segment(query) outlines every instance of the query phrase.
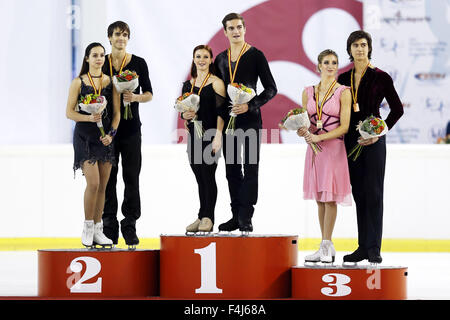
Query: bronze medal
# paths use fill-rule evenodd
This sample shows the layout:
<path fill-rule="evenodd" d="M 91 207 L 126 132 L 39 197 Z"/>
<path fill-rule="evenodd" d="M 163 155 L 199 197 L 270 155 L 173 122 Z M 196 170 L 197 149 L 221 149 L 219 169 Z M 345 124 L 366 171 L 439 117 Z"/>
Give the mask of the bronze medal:
<path fill-rule="evenodd" d="M 323 107 L 329 95 L 330 95 L 332 90 L 337 82 L 338 81 L 334 80 L 328 89 L 322 101 L 322 103 L 319 103 L 319 96 L 320 84 L 322 83 L 319 83 L 317 90 L 316 96 L 315 97 L 317 117 L 316 127 L 319 129 L 323 129 L 322 116 Z M 320 104 L 320 109 L 319 107 Z"/>
<path fill-rule="evenodd" d="M 321 120 L 317 120 L 316 126 L 318 129 L 322 129 L 323 127 L 322 121 Z"/>

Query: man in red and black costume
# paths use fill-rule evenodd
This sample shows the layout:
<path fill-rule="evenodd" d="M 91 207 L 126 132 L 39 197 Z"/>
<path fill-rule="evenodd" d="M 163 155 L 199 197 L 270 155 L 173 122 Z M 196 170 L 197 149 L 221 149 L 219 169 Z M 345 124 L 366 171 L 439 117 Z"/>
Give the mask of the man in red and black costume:
<path fill-rule="evenodd" d="M 365 147 L 355 162 L 351 157 L 348 162 L 353 196 L 356 204 L 358 231 L 358 249 L 351 254 L 344 256 L 344 262 L 355 263 L 367 259 L 372 263 L 381 263 L 382 259 L 380 254 L 382 238 L 383 210 L 383 196 L 386 154 L 386 136 L 362 139 L 355 128 L 358 123 L 370 116 L 380 117 L 380 106 L 384 98 L 391 109 L 385 121 L 389 131 L 403 114 L 403 106 L 394 87 L 392 78 L 387 73 L 376 67 L 372 66 L 370 62 L 372 51 L 372 40 L 370 34 L 360 30 L 350 34 L 347 41 L 347 49 L 350 59 L 354 64 L 354 68 L 338 76 L 338 83 L 351 87 L 352 97 L 352 110 L 349 130 L 345 137 L 347 153 L 358 143 Z"/>

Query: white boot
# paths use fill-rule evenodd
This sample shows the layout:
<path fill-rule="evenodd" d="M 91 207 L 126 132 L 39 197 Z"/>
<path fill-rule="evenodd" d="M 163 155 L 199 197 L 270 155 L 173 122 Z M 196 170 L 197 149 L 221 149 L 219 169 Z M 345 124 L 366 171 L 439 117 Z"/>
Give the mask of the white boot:
<path fill-rule="evenodd" d="M 98 245 L 103 246 L 107 245 L 108 246 L 112 246 L 113 243 L 112 240 L 106 237 L 103 232 L 103 224 L 102 222 L 98 222 L 97 224 L 96 222 L 94 228 L 93 243 Z"/>
<path fill-rule="evenodd" d="M 87 247 L 91 247 L 93 245 L 94 231 L 94 221 L 92 220 L 85 220 L 83 229 L 82 236 L 81 240 L 83 245 Z"/>
<path fill-rule="evenodd" d="M 322 241 L 318 250 L 314 253 L 310 255 L 305 256 L 305 262 L 319 262 L 320 260 L 321 254 L 323 243 L 323 241 Z"/>
<path fill-rule="evenodd" d="M 323 240 L 322 250 L 320 250 L 320 261 L 323 263 L 331 263 L 335 261 L 335 258 L 336 252 L 334 248 L 333 244 L 331 240 Z"/>

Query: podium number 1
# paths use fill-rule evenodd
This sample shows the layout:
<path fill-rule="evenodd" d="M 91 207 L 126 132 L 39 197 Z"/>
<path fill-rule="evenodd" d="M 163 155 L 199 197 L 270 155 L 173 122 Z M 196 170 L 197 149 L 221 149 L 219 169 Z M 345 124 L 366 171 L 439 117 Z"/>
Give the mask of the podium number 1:
<path fill-rule="evenodd" d="M 198 249 L 194 249 L 194 253 L 200 255 L 201 259 L 201 287 L 196 289 L 195 288 L 195 293 L 222 293 L 223 289 L 217 288 L 216 277 L 216 243 L 212 242 L 207 246 L 203 248 Z"/>

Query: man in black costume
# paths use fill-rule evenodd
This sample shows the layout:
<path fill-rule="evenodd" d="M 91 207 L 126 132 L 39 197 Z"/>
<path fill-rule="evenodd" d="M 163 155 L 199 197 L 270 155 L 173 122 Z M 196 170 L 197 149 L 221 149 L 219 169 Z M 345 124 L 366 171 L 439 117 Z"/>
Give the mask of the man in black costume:
<path fill-rule="evenodd" d="M 232 217 L 229 221 L 219 225 L 219 231 L 233 231 L 238 229 L 244 233 L 253 232 L 252 218 L 258 194 L 258 174 L 262 121 L 260 108 L 277 94 L 277 89 L 266 58 L 261 51 L 245 42 L 245 22 L 241 14 L 231 13 L 224 17 L 223 22 L 224 32 L 230 43 L 230 48 L 219 54 L 215 60 L 217 75 L 222 78 L 226 86 L 231 83 L 242 84 L 255 90 L 259 78 L 264 88 L 262 92 L 247 103 L 233 106 L 231 110 L 236 115 L 234 134 L 225 134 L 223 148 L 226 165 L 226 174 L 230 193 Z M 227 123 L 229 119 L 228 110 L 222 113 Z M 242 170 L 242 160 L 241 151 L 244 147 L 244 160 L 243 164 L 244 174 Z"/>
<path fill-rule="evenodd" d="M 116 163 L 118 164 L 120 154 L 122 158 L 123 179 L 125 184 L 124 197 L 121 209 L 125 218 L 121 222 L 121 231 L 127 245 L 134 247 L 140 242 L 136 234 L 136 220 L 140 217 L 141 213 L 139 186 L 139 178 L 142 160 L 141 149 L 141 124 L 139 114 L 139 103 L 144 103 L 152 100 L 153 94 L 146 61 L 142 58 L 126 52 L 126 48 L 130 35 L 129 26 L 124 22 L 118 21 L 111 24 L 108 28 L 108 37 L 112 47 L 111 53 L 106 56 L 103 72 L 111 76 L 116 75 L 126 70 L 135 71 L 139 77 L 139 85 L 133 92 L 129 91 L 122 94 L 121 105 L 121 119 L 114 142 Z M 118 204 L 116 189 L 118 168 L 113 166 L 106 189 L 105 202 L 103 217 L 104 231 L 105 235 L 112 240 L 114 244 L 118 244 L 119 226 L 117 218 Z M 125 113 L 124 102 L 130 103 L 130 112 Z"/>

